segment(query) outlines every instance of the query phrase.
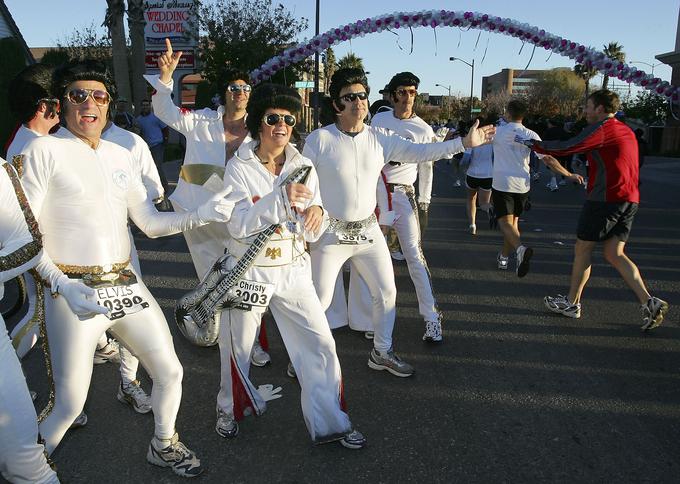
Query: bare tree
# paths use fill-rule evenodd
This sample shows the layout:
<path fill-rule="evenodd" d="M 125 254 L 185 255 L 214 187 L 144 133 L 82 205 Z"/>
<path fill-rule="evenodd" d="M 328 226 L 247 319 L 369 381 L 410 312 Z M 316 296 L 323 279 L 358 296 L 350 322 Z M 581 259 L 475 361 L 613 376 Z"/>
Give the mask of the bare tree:
<path fill-rule="evenodd" d="M 105 18 L 103 25 L 107 27 L 111 40 L 114 77 L 119 97 L 123 97 L 129 100 L 131 96 L 128 61 L 128 50 L 127 50 L 125 29 L 123 20 L 125 11 L 125 5 L 123 0 L 107 0 L 108 5 Z"/>

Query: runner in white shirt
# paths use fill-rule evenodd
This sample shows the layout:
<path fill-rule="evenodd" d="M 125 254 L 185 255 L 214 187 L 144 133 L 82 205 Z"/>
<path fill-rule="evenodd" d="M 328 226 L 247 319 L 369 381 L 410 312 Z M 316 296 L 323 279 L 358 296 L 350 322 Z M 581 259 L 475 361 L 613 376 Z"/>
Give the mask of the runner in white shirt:
<path fill-rule="evenodd" d="M 54 397 L 45 411 L 46 417 L 39 426 L 49 453 L 53 452 L 73 420 L 83 408 L 92 374 L 92 356 L 101 333 L 109 330 L 138 357 L 154 382 L 152 397 L 155 425 L 154 437 L 149 445 L 147 460 L 153 464 L 171 468 L 177 474 L 190 477 L 200 474 L 202 469 L 199 459 L 178 440 L 175 421 L 181 398 L 182 367 L 176 356 L 167 323 L 160 308 L 130 263 L 130 247 L 127 221 L 128 215 L 143 232 L 152 237 L 175 233 L 214 221 L 227 222 L 233 205 L 223 198 L 227 191 L 223 190 L 195 211 L 178 214 L 157 212 L 137 175 L 129 151 L 100 137 L 109 115 L 111 82 L 103 65 L 91 60 L 64 66 L 55 76 L 56 92 L 63 93 L 62 105 L 66 128 L 54 135 L 37 138 L 25 148 L 25 172 L 23 181 L 28 199 L 43 234 L 44 253 L 36 268 L 45 283 L 46 334 Z"/>
<path fill-rule="evenodd" d="M 226 164 L 243 142 L 250 140 L 245 122 L 246 118 L 246 107 L 251 91 L 248 73 L 228 69 L 221 79 L 220 96 L 221 104 L 216 111 L 208 108 L 197 111 L 181 109 L 174 105 L 171 96 L 173 89 L 172 75 L 178 65 L 182 52 L 174 52 L 170 41 L 166 38 L 166 51 L 158 58 L 159 76 L 144 76 L 156 90 L 152 98 L 154 114 L 163 122 L 186 137 L 186 151 L 177 186 L 170 198 L 175 211 L 193 210 L 213 195 L 215 191 L 221 189 Z M 217 259 L 222 256 L 229 236 L 225 225 L 213 224 L 183 232 L 199 279 L 209 270 Z M 251 361 L 259 367 L 270 363 L 270 356 L 262 349 L 256 337 Z"/>
<path fill-rule="evenodd" d="M 0 316 L 0 396 L 0 474 L 8 481 L 14 483 L 59 483 L 58 477 L 48 464 L 43 444 L 39 442 L 37 419 L 35 411 L 18 358 L 8 335 L 2 315 Z M 35 265 L 39 260 L 42 245 L 41 236 L 15 171 L 9 164 L 0 159 L 0 203 L 3 208 L 0 212 L 0 299 L 4 291 L 3 283 L 21 274 Z"/>
<path fill-rule="evenodd" d="M 398 376 L 407 377 L 414 373 L 413 367 L 399 358 L 392 349 L 392 334 L 394 325 L 396 290 L 392 265 L 386 243 L 373 212 L 376 206 L 376 188 L 383 166 L 390 161 L 407 162 L 428 161 L 463 151 L 465 146 L 474 146 L 489 141 L 495 128 L 474 126 L 464 143 L 459 139 L 439 143 L 417 144 L 381 129 L 364 125 L 363 121 L 368 111 L 368 84 L 364 73 L 359 69 L 339 69 L 331 79 L 330 92 L 336 112 L 336 124 L 315 130 L 306 139 L 303 155 L 312 161 L 319 176 L 323 205 L 330 218 L 329 228 L 311 247 L 313 278 L 322 305 L 326 308 L 330 305 L 338 273 L 346 260 L 352 258 L 360 274 L 368 284 L 373 300 L 373 322 L 375 326 L 374 348 L 369 357 L 369 367 L 378 370 L 387 370 Z"/>
<path fill-rule="evenodd" d="M 217 404 L 217 433 L 224 437 L 235 437 L 239 431 L 237 423 L 249 411 L 259 416 L 266 408 L 265 402 L 272 394 L 262 396 L 248 379 L 250 348 L 262 314 L 269 307 L 275 319 L 301 386 L 301 400 L 303 416 L 312 440 L 316 443 L 339 441 L 345 447 L 357 449 L 365 445 L 366 439 L 353 428 L 344 407 L 340 366 L 335 349 L 335 343 L 313 284 L 309 256 L 305 251 L 305 241 L 319 237 L 323 218 L 317 175 L 312 169 L 305 182 L 282 184 L 295 168 L 312 165 L 289 142 L 301 104 L 299 96 L 294 89 L 266 83 L 255 90 L 248 104 L 247 126 L 255 139 L 242 145 L 227 166 L 224 185 L 234 189 L 229 198 L 236 203 L 232 218 L 228 224 L 231 236 L 228 248 L 232 268 L 265 229 L 278 225 L 276 231 L 264 241 L 265 245 L 238 283 L 244 299 L 241 306 L 223 311 L 219 340 L 221 359 L 221 381 Z"/>
<path fill-rule="evenodd" d="M 468 193 L 466 204 L 466 211 L 469 223 L 469 230 L 472 235 L 476 235 L 477 229 L 476 221 L 477 201 L 479 197 L 479 204 L 481 209 L 491 216 L 491 199 L 493 164 L 493 145 L 489 144 L 467 150 L 461 162 L 461 166 L 467 166 L 466 175 L 466 185 Z"/>
<path fill-rule="evenodd" d="M 378 204 L 380 211 L 380 225 L 395 227 L 402 252 L 405 257 L 410 276 L 414 284 L 419 305 L 419 311 L 425 322 L 424 342 L 442 342 L 442 315 L 438 307 L 434 293 L 431 276 L 422 248 L 418 209 L 420 203 L 426 212 L 430 202 L 433 163 L 408 164 L 391 160 L 383 166 L 381 182 L 378 186 Z M 384 128 L 401 136 L 415 143 L 431 143 L 437 140 L 435 134 L 430 126 L 414 113 L 413 108 L 420 79 L 410 72 L 401 72 L 392 77 L 388 85 L 394 110 L 376 114 L 371 123 L 371 127 Z M 416 202 L 414 186 L 417 176 L 419 180 L 419 202 Z"/>
<path fill-rule="evenodd" d="M 516 142 L 515 138 L 540 140 L 538 134 L 522 125 L 522 121 L 527 112 L 527 104 L 518 100 L 513 100 L 508 103 L 506 110 L 507 123 L 498 127 L 493 142 L 493 151 L 494 161 L 493 168 L 492 197 L 494 212 L 504 239 L 503 248 L 497 257 L 498 269 L 507 270 L 510 254 L 516 254 L 516 272 L 518 277 L 524 277 L 529 271 L 529 263 L 533 253 L 532 248 L 522 245 L 518 226 L 519 218 L 527 201 L 531 183 L 530 164 L 529 165 L 531 150 L 523 144 Z M 550 169 L 561 174 L 572 175 L 560 166 L 556 159 L 548 155 L 537 155 Z"/>

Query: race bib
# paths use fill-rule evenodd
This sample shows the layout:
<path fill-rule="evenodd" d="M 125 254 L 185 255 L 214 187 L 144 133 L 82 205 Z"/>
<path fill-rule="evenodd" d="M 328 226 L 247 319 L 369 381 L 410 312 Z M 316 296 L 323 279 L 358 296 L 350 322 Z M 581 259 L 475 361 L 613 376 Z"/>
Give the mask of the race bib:
<path fill-rule="evenodd" d="M 241 300 L 233 306 L 234 308 L 249 311 L 256 307 L 263 308 L 267 307 L 273 294 L 275 285 L 272 283 L 265 283 L 243 279 L 240 279 L 236 284 L 233 289 L 234 294 Z"/>
<path fill-rule="evenodd" d="M 128 315 L 136 313 L 150 306 L 142 292 L 135 275 L 130 270 L 123 270 L 120 274 L 88 275 L 84 276 L 83 281 L 84 283 L 95 290 L 93 298 L 98 305 L 104 307 L 109 311 L 106 315 L 109 320 L 116 320 Z"/>
<path fill-rule="evenodd" d="M 364 234 L 352 235 L 345 233 L 337 233 L 338 244 L 345 245 L 362 245 L 369 244 L 373 243 L 373 239 Z"/>
<path fill-rule="evenodd" d="M 139 284 L 131 284 L 133 285 L 114 286 L 95 289 L 96 293 L 95 295 L 97 304 L 104 307 L 110 311 L 105 315 L 111 320 L 116 320 L 128 315 L 136 313 L 148 307 L 149 303 L 143 297 Z"/>

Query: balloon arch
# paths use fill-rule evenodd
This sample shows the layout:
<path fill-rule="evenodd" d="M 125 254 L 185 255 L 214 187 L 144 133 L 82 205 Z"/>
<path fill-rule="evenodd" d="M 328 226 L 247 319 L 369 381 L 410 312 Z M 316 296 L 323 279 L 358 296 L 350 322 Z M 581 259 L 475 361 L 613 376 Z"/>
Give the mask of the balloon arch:
<path fill-rule="evenodd" d="M 401 28 L 429 27 L 434 29 L 441 26 L 484 30 L 510 36 L 532 44 L 537 48 L 542 48 L 572 59 L 588 68 L 595 68 L 599 72 L 642 87 L 656 94 L 664 97 L 672 104 L 676 104 L 680 95 L 680 88 L 625 63 L 609 58 L 602 52 L 550 33 L 537 27 L 506 18 L 502 18 L 483 13 L 440 10 L 393 13 L 362 20 L 335 28 L 296 45 L 269 60 L 250 74 L 254 84 L 269 78 L 280 69 L 303 60 L 310 56 L 323 51 L 332 45 L 369 34 Z"/>

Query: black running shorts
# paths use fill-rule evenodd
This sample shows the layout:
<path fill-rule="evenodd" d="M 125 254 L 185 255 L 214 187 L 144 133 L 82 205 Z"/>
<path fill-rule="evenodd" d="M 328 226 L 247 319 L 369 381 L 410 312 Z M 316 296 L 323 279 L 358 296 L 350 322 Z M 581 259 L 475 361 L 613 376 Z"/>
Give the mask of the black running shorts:
<path fill-rule="evenodd" d="M 492 191 L 492 200 L 497 219 L 499 217 L 510 215 L 518 216 L 522 214 L 527 200 L 529 196 L 529 192 L 523 193 L 517 193 L 505 192 L 494 189 Z"/>
<path fill-rule="evenodd" d="M 628 240 L 634 217 L 638 209 L 638 203 L 622 202 L 614 202 L 586 201 L 579 216 L 577 231 L 577 237 L 582 240 L 587 241 L 603 241 L 615 237 L 619 240 L 624 242 Z"/>
<path fill-rule="evenodd" d="M 466 185 L 469 189 L 473 190 L 477 190 L 479 189 L 489 191 L 492 189 L 492 184 L 493 178 L 479 178 L 468 176 L 466 176 Z"/>

